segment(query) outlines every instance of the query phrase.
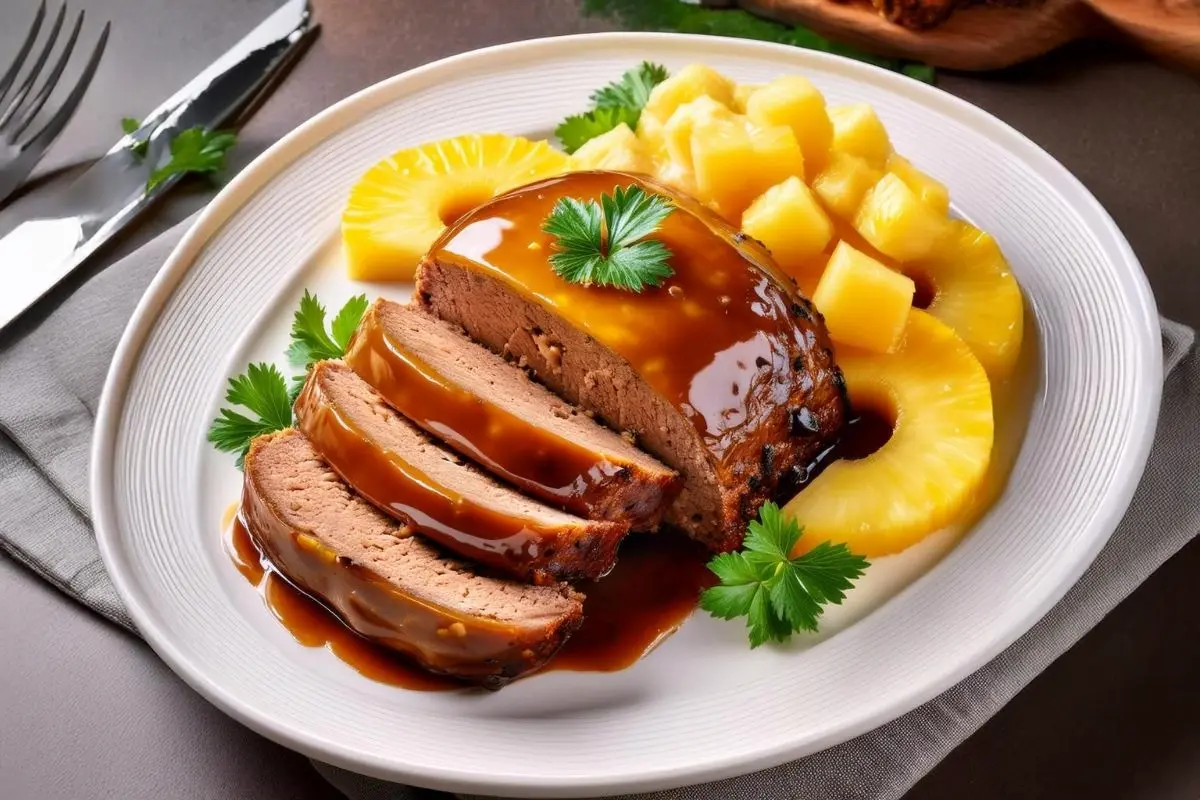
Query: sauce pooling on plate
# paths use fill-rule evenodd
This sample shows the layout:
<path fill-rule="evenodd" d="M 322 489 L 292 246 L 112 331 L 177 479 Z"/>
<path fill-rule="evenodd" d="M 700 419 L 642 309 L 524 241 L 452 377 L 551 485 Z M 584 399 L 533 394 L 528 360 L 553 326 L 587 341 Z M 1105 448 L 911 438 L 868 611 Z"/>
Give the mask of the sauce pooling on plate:
<path fill-rule="evenodd" d="M 788 399 L 788 384 L 779 377 L 793 373 L 791 351 L 810 349 L 805 327 L 796 325 L 794 315 L 808 316 L 807 303 L 793 293 L 791 282 L 775 267 L 764 250 L 705 207 L 650 180 L 617 172 L 580 172 L 554 178 L 508 193 L 467 214 L 432 246 L 429 259 L 479 269 L 503 281 L 534 302 L 553 308 L 560 316 L 625 359 L 637 374 L 688 418 L 715 454 L 737 443 L 742 431 L 756 430 L 767 415 Z M 652 236 L 667 245 L 674 274 L 661 285 L 635 293 L 617 288 L 579 285 L 560 278 L 548 263 L 556 242 L 541 227 L 559 199 L 597 200 L 619 187 L 633 185 L 665 195 L 678 207 Z"/>
<path fill-rule="evenodd" d="M 701 546 L 679 536 L 667 533 L 634 537 L 624 545 L 619 565 L 601 581 L 582 583 L 579 588 L 587 593 L 584 623 L 545 670 L 616 671 L 630 666 L 657 646 L 685 621 L 694 608 L 701 591 L 713 582 L 705 566 L 708 557 Z M 226 514 L 226 550 L 239 573 L 258 591 L 266 605 L 300 645 L 324 648 L 365 677 L 383 683 L 414 690 L 431 691 L 464 688 L 458 681 L 423 671 L 402 656 L 368 640 L 346 627 L 331 610 L 290 583 L 265 560 L 237 515 Z"/>

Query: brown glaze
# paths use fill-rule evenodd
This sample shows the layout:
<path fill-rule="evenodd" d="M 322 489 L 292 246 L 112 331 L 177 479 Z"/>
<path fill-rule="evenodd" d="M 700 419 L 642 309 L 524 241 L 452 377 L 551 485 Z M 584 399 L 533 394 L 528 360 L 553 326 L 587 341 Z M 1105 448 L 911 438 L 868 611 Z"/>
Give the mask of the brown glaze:
<path fill-rule="evenodd" d="M 554 239 L 541 228 L 558 199 L 566 196 L 593 201 L 617 187 L 638 183 L 655 191 L 668 191 L 644 178 L 620 173 L 583 172 L 536 183 L 481 206 L 447 231 L 430 250 L 431 259 L 481 268 L 542 303 L 553 306 L 559 315 L 624 358 L 645 381 L 689 418 L 717 458 L 736 441 L 741 430 L 756 428 L 778 393 L 755 390 L 772 382 L 774 374 L 791 372 L 790 350 L 803 344 L 803 330 L 792 321 L 790 283 L 761 248 L 694 201 L 672 192 L 671 199 L 688 213 L 671 213 L 655 236 L 671 250 L 674 275 L 661 286 L 638 293 L 571 283 L 560 278 L 547 263 Z"/>
<path fill-rule="evenodd" d="M 614 514 L 625 509 L 613 507 L 614 495 L 628 496 L 632 475 L 642 476 L 639 466 L 614 455 L 578 443 L 523 418 L 449 380 L 387 332 L 380 308 L 385 301 L 379 300 L 369 309 L 342 359 L 405 417 L 503 480 L 540 499 L 587 518 L 626 521 L 640 529 L 656 527 L 663 502 L 676 492 L 677 480 L 665 486 L 642 480 L 646 491 L 625 517 Z"/>
<path fill-rule="evenodd" d="M 297 426 L 334 470 L 363 497 L 424 535 L 466 557 L 538 584 L 604 575 L 616 560 L 616 548 L 629 527 L 620 523 L 572 521 L 598 530 L 595 536 L 554 522 L 508 513 L 484 505 L 431 477 L 402 453 L 381 447 L 321 388 L 325 370 L 348 370 L 347 366 L 325 361 L 315 365 L 296 403 Z"/>
<path fill-rule="evenodd" d="M 616 172 L 583 172 L 546 180 L 503 195 L 467 214 L 435 243 L 418 273 L 418 296 L 424 306 L 495 350 L 526 359 L 544 383 L 567 400 L 596 413 L 614 427 L 634 429 L 640 445 L 682 474 L 685 486 L 666 518 L 715 550 L 735 549 L 761 502 L 778 496 L 836 437 L 845 417 L 844 384 L 820 317 L 760 245 L 693 200 L 646 178 Z M 555 243 L 540 227 L 559 198 L 591 200 L 633 183 L 670 199 L 677 207 L 654 236 L 669 248 L 674 275 L 661 286 L 638 293 L 567 283 L 547 262 Z M 560 343 L 560 369 L 543 351 Z M 480 309 L 502 307 L 501 317 Z M 792 424 L 798 414 L 812 424 Z"/>
<path fill-rule="evenodd" d="M 715 580 L 705 566 L 708 556 L 701 546 L 676 534 L 668 533 L 656 536 L 643 535 L 627 540 L 618 566 L 604 580 L 583 585 L 587 590 L 584 624 L 544 669 L 578 671 L 619 671 L 637 662 L 681 626 L 694 609 L 699 594 Z M 323 647 L 366 678 L 390 685 L 421 691 L 448 690 L 463 686 L 456 680 L 423 671 L 397 654 L 362 637 L 344 625 L 332 611 L 291 584 L 270 566 L 238 517 L 227 528 L 227 550 L 239 572 L 258 590 L 267 606 L 298 643 L 311 647 Z"/>
<path fill-rule="evenodd" d="M 843 434 L 834 451 L 835 458 L 854 460 L 865 458 L 879 450 L 892 436 L 895 426 L 894 420 L 888 415 L 870 406 L 856 406 L 854 410 L 854 418 L 844 427 Z"/>
<path fill-rule="evenodd" d="M 673 530 L 656 535 L 639 535 L 628 538 L 623 545 L 617 567 L 601 581 L 580 585 L 586 596 L 584 604 L 584 624 L 545 669 L 580 671 L 615 671 L 629 667 L 649 653 L 681 626 L 694 609 L 701 592 L 716 581 L 706 566 L 710 556 L 702 546 Z"/>
<path fill-rule="evenodd" d="M 443 591 L 439 602 L 430 587 L 386 579 L 370 560 L 385 557 L 389 542 L 361 548 L 362 554 L 351 557 L 327 544 L 316 530 L 298 529 L 286 521 L 288 512 L 279 506 L 292 496 L 272 494 L 256 463 L 262 449 L 298 436 L 293 430 L 258 438 L 247 454 L 240 513 L 242 522 L 261 554 L 287 579 L 310 596 L 319 597 L 347 626 L 362 636 L 412 659 L 426 670 L 495 689 L 542 667 L 559 649 L 581 622 L 581 608 L 577 605 L 558 617 L 539 616 L 530 621 L 502 619 L 470 611 L 455 595 Z M 415 540 L 392 546 L 421 550 L 429 547 L 423 541 Z M 443 570 L 450 572 L 456 565 L 446 559 Z M 393 532 L 382 535 L 398 540 L 408 539 Z M 572 592 L 572 605 L 583 598 Z M 317 459 L 309 448 L 309 464 Z M 323 470 L 323 475 L 335 480 L 334 474 Z"/>
<path fill-rule="evenodd" d="M 310 647 L 323 647 L 365 677 L 386 684 L 419 691 L 430 691 L 460 688 L 462 684 L 450 678 L 425 671 L 383 647 L 368 640 L 346 627 L 334 613 L 287 581 L 262 556 L 241 520 L 235 517 L 233 524 L 225 527 L 230 531 L 227 543 L 231 557 L 239 571 L 258 591 L 267 607 L 298 643 Z"/>

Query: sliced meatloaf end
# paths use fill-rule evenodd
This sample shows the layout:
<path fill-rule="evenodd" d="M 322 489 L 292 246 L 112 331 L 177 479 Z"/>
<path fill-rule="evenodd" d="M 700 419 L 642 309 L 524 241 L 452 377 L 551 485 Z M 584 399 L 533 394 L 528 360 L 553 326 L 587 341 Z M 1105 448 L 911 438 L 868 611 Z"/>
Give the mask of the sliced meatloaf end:
<path fill-rule="evenodd" d="M 625 523 L 582 519 L 534 500 L 506 486 L 436 442 L 388 405 L 381 396 L 343 362 L 323 361 L 313 366 L 295 406 L 297 425 L 328 464 L 361 495 L 387 513 L 459 555 L 534 583 L 601 578 L 616 562 L 618 546 L 630 528 Z"/>
<path fill-rule="evenodd" d="M 322 461 L 310 443 L 297 431 L 289 430 L 256 439 L 246 458 L 241 513 L 249 533 L 278 570 L 301 589 L 317 597 L 357 633 L 410 657 L 427 670 L 496 689 L 545 665 L 582 622 L 582 596 L 565 584 L 535 586 L 481 574 L 378 511 L 358 496 Z"/>
<path fill-rule="evenodd" d="M 678 490 L 678 474 L 530 379 L 525 372 L 467 338 L 460 329 L 431 316 L 419 308 L 380 299 L 367 311 L 345 355 L 344 362 L 411 421 L 496 476 L 539 499 L 585 518 L 627 522 L 635 531 L 656 529 L 667 503 Z"/>
<path fill-rule="evenodd" d="M 837 440 L 848 411 L 844 383 L 821 318 L 759 246 L 692 199 L 641 176 L 611 172 L 579 172 L 518 188 L 469 212 L 444 232 L 421 263 L 417 277 L 417 301 L 437 317 L 463 328 L 474 340 L 531 368 L 541 382 L 569 402 L 596 414 L 613 429 L 635 433 L 638 444 L 680 473 L 684 486 L 664 517 L 716 551 L 735 549 L 764 500 L 787 498 L 807 481 L 810 465 Z M 541 225 L 559 200 L 570 197 L 586 202 L 631 184 L 667 197 L 674 208 L 654 235 L 667 247 L 674 273 L 661 284 L 638 293 L 566 282 L 556 274 L 546 258 L 558 245 Z"/>

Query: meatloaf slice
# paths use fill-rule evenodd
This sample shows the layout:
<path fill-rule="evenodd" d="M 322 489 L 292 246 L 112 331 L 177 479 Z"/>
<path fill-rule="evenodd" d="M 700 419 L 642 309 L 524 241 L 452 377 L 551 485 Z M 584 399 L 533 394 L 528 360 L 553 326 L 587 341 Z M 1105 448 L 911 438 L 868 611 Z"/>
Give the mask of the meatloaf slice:
<path fill-rule="evenodd" d="M 359 493 L 382 510 L 459 555 L 535 583 L 600 578 L 614 566 L 619 545 L 629 529 L 627 524 L 608 521 L 584 520 L 527 497 L 503 485 L 437 443 L 384 402 L 380 395 L 342 362 L 323 361 L 314 365 L 295 406 L 297 425 L 323 459 Z"/>
<path fill-rule="evenodd" d="M 582 596 L 564 584 L 534 586 L 479 574 L 469 565 L 450 556 L 382 514 L 352 492 L 322 460 L 301 433 L 289 430 L 256 439 L 246 457 L 241 514 L 248 531 L 276 568 L 301 589 L 317 597 L 357 633 L 410 657 L 425 669 L 496 689 L 545 665 L 582 622 Z"/>
<path fill-rule="evenodd" d="M 844 384 L 819 314 L 775 266 L 764 249 L 695 201 L 647 178 L 616 172 L 581 172 L 545 180 L 502 195 L 464 215 L 444 232 L 423 260 L 416 279 L 419 302 L 434 315 L 463 328 L 474 339 L 531 367 L 540 381 L 572 404 L 597 414 L 614 429 L 634 432 L 640 445 L 681 474 L 684 485 L 665 517 L 717 551 L 739 547 L 747 524 L 765 500 L 785 497 L 806 482 L 810 466 L 837 438 L 846 415 Z M 635 186 L 665 196 L 675 208 L 653 236 L 668 247 L 673 274 L 661 285 L 636 292 L 567 282 L 556 274 L 547 258 L 558 246 L 542 225 L 559 199 L 594 201 L 620 186 Z"/>
<path fill-rule="evenodd" d="M 367 311 L 345 355 L 344 362 L 411 421 L 490 472 L 539 499 L 586 518 L 626 522 L 636 531 L 656 528 L 666 504 L 678 490 L 678 475 L 614 432 L 581 413 L 497 355 L 466 338 L 462 331 L 414 307 L 380 299 Z"/>

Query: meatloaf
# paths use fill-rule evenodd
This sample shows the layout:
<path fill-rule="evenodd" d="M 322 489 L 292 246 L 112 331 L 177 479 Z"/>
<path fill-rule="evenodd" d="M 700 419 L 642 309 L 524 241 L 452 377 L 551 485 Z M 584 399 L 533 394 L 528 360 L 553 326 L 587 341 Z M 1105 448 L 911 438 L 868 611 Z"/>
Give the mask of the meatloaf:
<path fill-rule="evenodd" d="M 377 392 L 342 362 L 325 361 L 314 364 L 295 406 L 297 425 L 320 455 L 356 491 L 384 511 L 455 553 L 535 583 L 600 578 L 614 566 L 619 544 L 630 528 L 625 523 L 582 519 L 517 493 L 434 441 L 388 405 Z"/>
<path fill-rule="evenodd" d="M 350 491 L 298 431 L 288 430 L 256 439 L 246 457 L 241 512 L 248 531 L 273 564 L 298 587 L 320 599 L 356 632 L 412 658 L 426 669 L 495 689 L 546 664 L 582 622 L 582 596 L 564 584 L 533 586 L 481 574 L 387 517 Z"/>
<path fill-rule="evenodd" d="M 425 313 L 419 308 L 380 299 L 367 311 L 344 356 L 344 362 L 411 421 L 501 479 L 546 502 L 586 518 L 627 522 L 635 531 L 656 529 L 667 502 L 678 491 L 678 474 L 529 379 L 524 372 L 466 338 L 460 330 Z"/>
<path fill-rule="evenodd" d="M 843 384 L 820 314 L 776 268 L 765 250 L 695 201 L 645 177 L 613 172 L 581 172 L 542 181 L 501 195 L 465 215 L 445 231 L 423 260 L 417 276 L 417 300 L 433 314 L 464 329 L 475 340 L 530 367 L 540 381 L 568 401 L 599 416 L 613 429 L 632 433 L 642 447 L 682 474 L 683 486 L 665 518 L 717 551 L 739 547 L 747 524 L 764 501 L 794 492 L 807 478 L 810 465 L 838 437 L 848 408 Z M 618 186 L 635 185 L 667 197 L 676 207 L 653 236 L 667 245 L 674 274 L 659 287 L 636 292 L 570 283 L 557 276 L 547 260 L 556 245 L 542 224 L 559 198 L 594 200 Z"/>

